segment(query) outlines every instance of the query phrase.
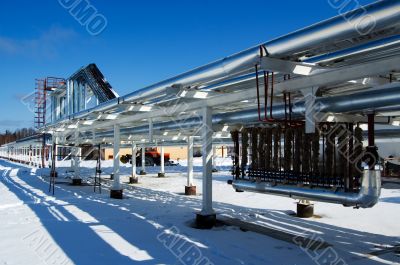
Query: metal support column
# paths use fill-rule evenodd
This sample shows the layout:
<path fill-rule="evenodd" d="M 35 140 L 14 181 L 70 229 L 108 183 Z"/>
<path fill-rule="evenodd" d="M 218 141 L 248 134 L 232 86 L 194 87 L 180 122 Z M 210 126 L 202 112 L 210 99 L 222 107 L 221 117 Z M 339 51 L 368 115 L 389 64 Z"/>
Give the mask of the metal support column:
<path fill-rule="evenodd" d="M 211 228 L 215 225 L 216 221 L 216 215 L 213 209 L 212 202 L 212 138 L 213 134 L 212 125 L 212 109 L 206 105 L 202 110 L 202 119 L 203 119 L 201 131 L 202 141 L 202 147 L 203 169 L 202 175 L 203 180 L 202 195 L 202 208 L 201 212 L 197 214 L 196 218 L 196 222 L 199 228 Z"/>
<path fill-rule="evenodd" d="M 42 147 L 38 147 L 37 149 L 38 153 L 37 159 L 38 159 L 37 163 L 37 167 L 40 168 L 41 168 L 42 164 L 41 161 L 42 163 Z"/>
<path fill-rule="evenodd" d="M 80 150 L 79 143 L 80 145 L 79 138 L 79 130 L 77 129 L 76 128 L 74 137 L 75 139 L 75 144 L 73 148 L 73 162 L 74 176 L 72 180 L 72 184 L 75 185 L 80 185 L 82 184 L 82 180 L 80 174 Z"/>
<path fill-rule="evenodd" d="M 145 163 L 146 165 L 145 154 L 145 146 L 142 146 L 141 151 L 141 170 L 139 174 L 140 175 L 146 175 L 146 167 Z"/>
<path fill-rule="evenodd" d="M 301 90 L 302 93 L 304 97 L 305 105 L 305 133 L 309 134 L 314 133 L 315 133 L 316 127 L 315 125 L 316 115 L 317 110 L 315 104 L 316 97 L 315 95 L 318 89 L 318 87 L 311 87 L 313 88 L 305 89 Z"/>
<path fill-rule="evenodd" d="M 196 195 L 196 186 L 193 185 L 193 160 L 194 138 L 193 136 L 189 136 L 188 138 L 187 155 L 188 162 L 187 163 L 187 184 L 185 187 L 185 195 Z"/>
<path fill-rule="evenodd" d="M 130 180 L 130 184 L 138 183 L 138 178 L 136 173 L 137 167 L 136 162 L 137 146 L 135 142 L 132 142 L 131 150 L 132 154 L 131 162 L 132 164 L 132 170 Z"/>
<path fill-rule="evenodd" d="M 164 151 L 164 147 L 162 143 L 160 145 L 160 172 L 158 173 L 158 177 L 165 177 L 165 166 Z"/>
<path fill-rule="evenodd" d="M 120 141 L 121 143 L 120 136 L 120 126 L 118 125 L 114 125 L 114 139 L 113 160 L 113 184 L 111 188 L 110 195 L 111 198 L 118 199 L 122 199 L 123 197 L 123 190 L 120 181 Z"/>
<path fill-rule="evenodd" d="M 216 164 L 217 165 L 216 161 L 217 157 L 217 148 L 214 144 L 213 147 L 213 152 L 212 161 L 213 167 L 212 172 L 218 172 L 217 168 Z"/>

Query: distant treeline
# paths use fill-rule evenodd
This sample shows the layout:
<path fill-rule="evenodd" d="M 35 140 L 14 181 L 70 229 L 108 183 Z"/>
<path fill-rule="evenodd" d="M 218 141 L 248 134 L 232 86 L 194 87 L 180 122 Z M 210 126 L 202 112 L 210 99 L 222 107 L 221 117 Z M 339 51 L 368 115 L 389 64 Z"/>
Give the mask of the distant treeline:
<path fill-rule="evenodd" d="M 5 133 L 1 134 L 0 135 L 0 145 L 6 144 L 26 137 L 31 136 L 36 134 L 36 131 L 32 128 L 22 128 L 24 129 L 19 129 L 13 132 L 6 130 Z"/>

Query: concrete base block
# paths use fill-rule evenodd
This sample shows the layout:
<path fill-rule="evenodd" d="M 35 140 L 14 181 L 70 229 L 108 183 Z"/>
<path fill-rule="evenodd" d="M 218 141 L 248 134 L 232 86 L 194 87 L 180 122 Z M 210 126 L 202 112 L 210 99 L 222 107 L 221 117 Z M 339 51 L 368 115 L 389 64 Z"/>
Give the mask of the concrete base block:
<path fill-rule="evenodd" d="M 309 218 L 313 217 L 314 213 L 314 205 L 312 204 L 297 203 L 297 217 L 304 218 Z"/>
<path fill-rule="evenodd" d="M 123 190 L 110 190 L 110 198 L 117 199 L 123 199 Z"/>
<path fill-rule="evenodd" d="M 216 224 L 216 214 L 204 215 L 200 213 L 199 213 L 197 214 L 196 215 L 196 224 L 197 228 L 202 229 L 209 229 L 213 228 Z"/>
<path fill-rule="evenodd" d="M 185 195 L 190 196 L 196 196 L 197 192 L 196 194 L 196 186 L 185 186 Z"/>
<path fill-rule="evenodd" d="M 139 173 L 139 175 L 146 175 L 148 174 L 144 171 L 142 169 Z"/>
<path fill-rule="evenodd" d="M 164 178 L 165 177 L 165 173 L 158 173 L 158 178 Z"/>
<path fill-rule="evenodd" d="M 134 176 L 136 177 L 130 177 L 129 180 L 129 184 L 137 184 L 138 182 L 138 177 Z"/>
<path fill-rule="evenodd" d="M 72 179 L 72 185 L 74 186 L 78 186 L 82 185 L 82 179 Z"/>

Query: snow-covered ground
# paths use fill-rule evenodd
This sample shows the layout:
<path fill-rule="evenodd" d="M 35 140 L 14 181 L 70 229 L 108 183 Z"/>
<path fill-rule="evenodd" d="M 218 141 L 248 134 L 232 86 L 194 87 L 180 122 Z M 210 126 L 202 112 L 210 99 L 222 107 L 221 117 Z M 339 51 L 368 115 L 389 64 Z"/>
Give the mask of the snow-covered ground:
<path fill-rule="evenodd" d="M 355 209 L 324 203 L 315 203 L 315 214 L 319 216 L 311 219 L 300 219 L 291 215 L 295 209 L 295 201 L 287 198 L 251 193 L 237 193 L 225 182 L 232 177 L 228 171 L 231 161 L 217 161 L 220 172 L 213 174 L 213 186 L 214 208 L 219 216 L 230 216 L 282 231 L 304 235 L 321 240 L 332 246 L 315 252 L 302 248 L 295 244 L 252 232 L 247 232 L 231 226 L 220 226 L 210 230 L 198 230 L 191 227 L 196 212 L 201 209 L 201 196 L 189 197 L 182 195 L 186 182 L 185 161 L 180 161 L 181 166 L 166 167 L 167 178 L 157 178 L 158 167 L 147 168 L 148 175 L 140 177 L 140 184 L 125 185 L 125 200 L 110 200 L 108 191 L 104 185 L 102 194 L 94 193 L 91 186 L 74 187 L 66 183 L 70 161 L 59 162 L 59 173 L 54 198 L 48 191 L 48 169 L 36 169 L 0 160 L 0 264 L 132 264 L 139 262 L 146 264 L 275 264 L 399 264 L 400 256 L 392 248 L 400 245 L 400 184 L 387 185 L 383 190 L 380 203 L 371 209 Z M 82 162 L 81 174 L 88 180 L 94 175 L 95 162 Z M 195 179 L 198 192 L 201 193 L 201 159 L 195 159 Z M 103 161 L 104 179 L 112 172 L 111 161 Z M 123 182 L 127 182 L 131 170 L 130 165 L 122 165 Z"/>

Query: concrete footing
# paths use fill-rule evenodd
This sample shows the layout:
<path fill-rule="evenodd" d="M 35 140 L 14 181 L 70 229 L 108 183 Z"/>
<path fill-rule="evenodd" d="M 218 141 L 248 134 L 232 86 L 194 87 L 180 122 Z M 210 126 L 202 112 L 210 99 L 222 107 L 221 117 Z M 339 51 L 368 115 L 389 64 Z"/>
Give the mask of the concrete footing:
<path fill-rule="evenodd" d="M 297 202 L 297 217 L 304 218 L 309 218 L 313 217 L 314 213 L 314 205 L 309 203 L 303 203 L 299 202 L 298 204 Z"/>
<path fill-rule="evenodd" d="M 196 216 L 196 224 L 197 228 L 202 229 L 209 229 L 213 228 L 216 224 L 216 214 L 203 215 L 202 213 L 197 213 Z"/>
<path fill-rule="evenodd" d="M 110 198 L 117 199 L 123 199 L 123 190 L 110 190 Z"/>
<path fill-rule="evenodd" d="M 185 195 L 190 196 L 196 196 L 197 192 L 196 191 L 196 186 L 185 186 Z"/>
<path fill-rule="evenodd" d="M 78 186 L 82 185 L 82 179 L 72 179 L 72 185 L 74 186 Z"/>
<path fill-rule="evenodd" d="M 129 184 L 137 184 L 138 182 L 138 177 L 130 177 L 129 180 Z"/>
<path fill-rule="evenodd" d="M 164 178 L 165 177 L 165 173 L 158 173 L 158 178 Z"/>

